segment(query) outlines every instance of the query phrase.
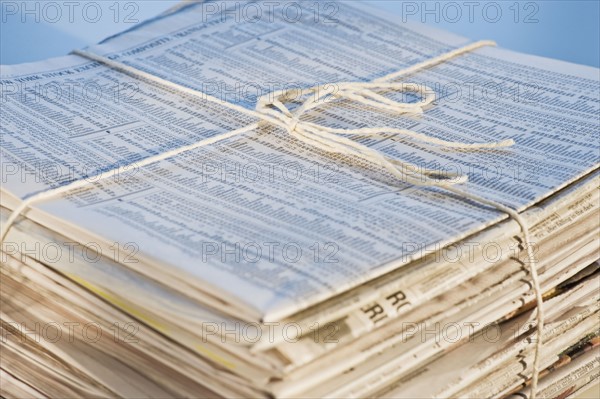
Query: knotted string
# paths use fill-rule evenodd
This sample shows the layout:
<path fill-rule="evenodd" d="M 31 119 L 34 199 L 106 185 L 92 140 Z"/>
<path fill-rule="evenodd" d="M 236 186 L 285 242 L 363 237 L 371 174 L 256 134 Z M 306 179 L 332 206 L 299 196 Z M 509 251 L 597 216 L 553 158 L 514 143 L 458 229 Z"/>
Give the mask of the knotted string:
<path fill-rule="evenodd" d="M 252 110 L 219 99 L 202 92 L 163 79 L 109 58 L 81 50 L 74 50 L 74 54 L 99 62 L 124 73 L 147 80 L 155 84 L 195 96 L 253 117 L 260 121 L 235 130 L 208 138 L 155 155 L 133 163 L 96 174 L 24 198 L 11 214 L 0 230 L 0 246 L 19 216 L 34 205 L 78 188 L 84 187 L 131 167 L 140 168 L 198 148 L 210 145 L 257 129 L 261 121 L 283 128 L 294 138 L 326 152 L 358 157 L 382 167 L 398 179 L 417 186 L 433 186 L 440 187 L 459 196 L 494 208 L 508 215 L 517 222 L 521 229 L 537 305 L 537 338 L 531 387 L 531 398 L 535 399 L 538 381 L 544 319 L 542 294 L 531 244 L 529 230 L 525 221 L 518 212 L 502 204 L 456 188 L 455 184 L 464 183 L 468 180 L 468 175 L 454 174 L 440 175 L 439 171 L 418 167 L 413 164 L 385 156 L 379 152 L 344 136 L 363 136 L 387 134 L 401 135 L 419 141 L 444 147 L 471 150 L 512 146 L 514 140 L 486 143 L 466 143 L 442 140 L 412 130 L 383 127 L 344 129 L 327 127 L 302 120 L 304 114 L 321 105 L 331 105 L 341 98 L 394 114 L 419 114 L 436 99 L 434 91 L 423 85 L 392 82 L 393 80 L 433 66 L 460 55 L 485 46 L 495 46 L 493 41 L 480 41 L 448 52 L 369 82 L 350 82 L 322 85 L 302 90 L 300 97 L 311 95 L 292 111 L 284 104 L 292 99 L 290 90 L 280 90 L 261 96 L 257 102 L 256 109 Z M 421 100 L 413 103 L 396 101 L 377 93 L 378 91 L 412 92 L 421 96 Z M 336 91 L 330 92 L 326 89 L 334 87 Z"/>
<path fill-rule="evenodd" d="M 396 177 L 412 185 L 427 186 L 446 186 L 467 182 L 468 176 L 455 173 L 446 173 L 441 177 L 439 171 L 418 167 L 413 164 L 384 156 L 379 152 L 343 136 L 366 136 L 388 134 L 402 135 L 420 141 L 450 148 L 469 149 L 498 148 L 514 145 L 514 140 L 488 143 L 464 143 L 443 140 L 410 130 L 385 127 L 346 129 L 327 127 L 301 120 L 302 115 L 319 106 L 333 104 L 331 100 L 346 99 L 381 110 L 396 114 L 413 113 L 423 113 L 423 109 L 436 99 L 435 92 L 426 86 L 392 82 L 368 83 L 346 82 L 312 87 L 303 91 L 310 95 L 296 110 L 290 111 L 284 104 L 290 100 L 290 90 L 280 90 L 261 97 L 257 103 L 256 110 L 263 115 L 268 115 L 278 120 L 280 126 L 284 128 L 295 138 L 322 150 L 338 154 L 360 157 L 382 167 Z M 404 92 L 413 92 L 422 96 L 422 100 L 415 103 L 407 103 L 395 101 L 377 93 L 373 90 Z M 336 92 L 329 93 L 327 89 L 332 87 Z"/>

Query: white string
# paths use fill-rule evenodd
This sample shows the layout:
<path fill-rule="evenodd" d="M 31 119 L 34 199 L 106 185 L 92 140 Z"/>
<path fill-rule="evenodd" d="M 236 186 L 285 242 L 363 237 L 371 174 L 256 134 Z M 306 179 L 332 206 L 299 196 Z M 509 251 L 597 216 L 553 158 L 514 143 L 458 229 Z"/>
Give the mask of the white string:
<path fill-rule="evenodd" d="M 114 69 L 171 89 L 201 98 L 282 128 L 295 138 L 324 151 L 358 157 L 380 166 L 397 178 L 414 185 L 441 187 L 464 198 L 492 207 L 507 214 L 517 222 L 522 232 L 537 305 L 537 339 L 531 387 L 531 398 L 535 399 L 537 387 L 544 320 L 542 295 L 534 256 L 532 251 L 528 227 L 518 212 L 497 202 L 460 190 L 452 185 L 467 182 L 468 176 L 459 174 L 447 174 L 441 177 L 438 171 L 420 168 L 416 165 L 385 156 L 379 152 L 344 136 L 362 136 L 388 134 L 401 135 L 424 142 L 451 148 L 472 149 L 499 148 L 514 145 L 514 140 L 486 143 L 466 143 L 443 140 L 410 130 L 382 127 L 350 129 L 331 128 L 301 120 L 302 116 L 310 110 L 323 105 L 331 105 L 337 100 L 344 99 L 385 111 L 398 114 L 418 114 L 435 100 L 435 92 L 424 85 L 391 82 L 396 79 L 447 61 L 457 56 L 485 46 L 495 46 L 493 41 L 480 41 L 448 52 L 369 82 L 349 82 L 321 85 L 302 90 L 280 90 L 259 97 L 255 111 L 224 101 L 202 92 L 174 83 L 114 60 L 82 50 L 74 50 L 74 54 L 102 63 Z M 0 230 L 0 246 L 19 216 L 36 204 L 103 179 L 130 167 L 141 167 L 257 129 L 259 122 L 241 128 L 152 156 L 126 166 L 122 166 L 27 197 L 15 208 Z M 414 103 L 396 101 L 377 93 L 376 91 L 412 92 L 421 96 L 421 100 Z M 299 107 L 292 111 L 284 104 L 293 99 L 301 98 L 310 95 Z"/>

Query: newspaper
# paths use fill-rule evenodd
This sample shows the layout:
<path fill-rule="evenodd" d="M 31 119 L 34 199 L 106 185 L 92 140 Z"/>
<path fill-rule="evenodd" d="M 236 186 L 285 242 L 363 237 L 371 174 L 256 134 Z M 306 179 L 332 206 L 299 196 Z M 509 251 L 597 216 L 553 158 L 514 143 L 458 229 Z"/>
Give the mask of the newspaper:
<path fill-rule="evenodd" d="M 251 343 L 241 339 L 245 325 L 211 311 L 194 302 L 151 281 L 144 281 L 124 268 L 105 258 L 89 264 L 79 253 L 74 253 L 72 259 L 54 259 L 49 265 L 77 281 L 85 280 L 87 287 L 113 304 L 188 347 L 198 352 L 198 335 L 202 335 L 202 354 L 208 350 L 215 351 L 224 365 L 241 362 L 240 357 L 254 366 L 245 369 L 246 378 L 259 380 L 267 378 L 265 372 L 258 372 L 267 363 L 273 364 L 271 372 L 280 373 L 303 364 L 342 344 L 348 344 L 374 327 L 379 327 L 385 323 L 375 323 L 362 311 L 335 324 L 325 324 L 323 330 L 315 330 L 301 339 L 275 347 L 292 363 L 280 363 L 278 358 L 244 356 L 244 351 L 234 346 Z M 548 243 L 543 240 L 536 242 L 541 248 L 536 255 L 547 262 L 552 262 L 558 253 L 545 251 L 546 247 L 562 246 L 564 251 L 586 232 L 585 225 L 593 229 L 593 214 L 597 200 L 597 177 L 592 177 L 579 183 L 574 187 L 547 201 L 523 216 L 535 220 L 545 220 L 550 215 L 554 215 L 555 224 L 543 223 L 544 229 L 536 227 L 532 230 L 536 238 L 541 240 L 546 232 L 552 231 L 557 233 L 577 223 L 577 230 L 562 234 L 567 238 L 559 241 L 557 237 Z M 489 297 L 510 283 L 528 277 L 520 262 L 486 262 L 493 267 L 487 280 L 480 278 L 473 284 L 460 287 L 455 292 L 459 294 L 453 303 L 473 306 L 474 299 L 464 300 L 483 291 Z M 49 246 L 55 242 L 66 247 L 63 239 L 54 234 L 44 233 L 42 228 L 29 223 L 16 227 L 17 241 L 27 242 L 27 247 L 33 247 L 36 242 L 43 246 Z M 451 297 L 445 296 L 424 306 L 427 297 L 413 296 L 415 302 L 422 304 L 417 315 L 433 315 L 444 310 Z M 474 268 L 481 260 L 479 256 L 458 265 L 457 271 L 466 272 L 465 280 L 476 272 Z M 397 289 L 399 284 L 415 285 L 409 272 L 391 280 Z M 142 305 L 139 298 L 153 298 L 151 309 Z M 440 256 L 438 264 L 451 269 L 456 264 L 444 262 L 445 258 Z M 265 328 L 264 337 L 279 337 L 279 333 Z M 427 316 L 416 317 L 413 311 L 410 318 L 403 321 L 420 322 Z M 373 286 L 384 292 L 382 282 L 376 282 Z M 477 242 L 486 242 L 485 236 L 471 239 Z M 499 226 L 499 230 L 511 235 L 510 229 Z M 14 253 L 15 248 L 10 248 L 12 256 L 21 257 L 26 255 Z M 435 274 L 431 273 L 418 279 L 435 278 Z M 369 296 L 356 293 L 356 301 Z M 218 329 L 207 331 L 202 330 L 217 325 Z M 394 317 L 391 313 L 385 322 L 391 321 Z M 290 323 L 300 322 L 302 319 L 291 319 Z M 431 289 L 441 288 L 430 285 L 423 285 Z M 318 322 L 324 319 L 316 317 L 311 321 Z M 320 334 L 321 339 L 314 339 L 316 333 Z M 233 345 L 233 353 L 231 347 L 224 346 L 225 343 Z M 514 251 L 506 251 L 511 256 Z M 222 345 L 222 349 L 213 346 Z"/>
<path fill-rule="evenodd" d="M 447 245 L 487 227 L 506 217 L 491 209 L 457 199 L 437 189 L 415 189 L 382 173 L 375 165 L 353 166 L 353 159 L 335 158 L 303 146 L 282 132 L 266 126 L 242 138 L 196 151 L 138 170 L 124 182 L 112 178 L 29 211 L 27 216 L 73 239 L 94 241 L 105 253 L 111 245 L 126 246 L 135 236 L 138 262 L 127 266 L 227 313 L 252 321 L 279 320 L 384 274 L 422 256 L 420 248 Z M 471 175 L 471 183 L 464 188 L 522 210 L 596 168 L 597 70 L 491 48 L 480 50 L 409 77 L 415 84 L 438 84 L 439 104 L 418 117 L 401 118 L 347 104 L 315 111 L 310 117 L 341 128 L 359 120 L 362 126 L 384 123 L 393 127 L 408 127 L 440 137 L 469 141 L 494 141 L 513 137 L 518 145 L 508 150 L 463 152 L 416 144 L 401 138 L 359 139 L 374 149 L 430 167 L 442 159 L 441 172 L 456 168 Z M 75 55 L 44 62 L 1 68 L 4 105 L 2 154 L 6 162 L 3 205 L 13 207 L 19 197 L 116 165 L 127 164 L 161 151 L 249 124 L 249 118 L 221 106 L 170 91 L 155 83 L 123 74 Z M 188 6 L 89 49 L 175 82 L 202 90 L 207 81 L 228 87 L 256 82 L 292 82 L 300 86 L 326 81 L 368 80 L 466 43 L 463 38 L 402 24 L 354 2 L 343 2 L 333 26 L 307 18 L 290 25 L 275 14 L 272 22 L 241 23 L 208 15 L 204 4 Z M 464 96 L 451 103 L 439 87 L 451 82 L 463 85 L 472 82 L 480 87 L 490 81 L 514 95 L 514 85 L 540 88 L 532 98 L 516 98 L 509 94 L 490 102 L 484 95 Z M 231 177 L 229 171 L 269 164 L 275 177 L 248 181 Z M 74 96 L 56 98 L 50 87 L 74 87 Z M 89 88 L 92 81 L 97 96 L 90 102 L 75 88 Z M 49 165 L 61 172 L 53 178 L 40 178 L 40 170 Z M 307 172 L 299 178 L 290 178 L 290 167 Z M 575 100 L 562 90 L 567 85 L 580 96 Z M 231 101 L 251 108 L 253 102 L 235 98 Z M 307 175 L 316 166 L 322 172 L 316 179 Z M 504 173 L 489 179 L 490 166 Z M 190 58 L 193 68 L 181 61 Z"/>
<path fill-rule="evenodd" d="M 468 238 L 452 247 L 437 251 L 411 264 L 410 268 L 405 268 L 363 285 L 348 293 L 308 311 L 296 315 L 288 321 L 297 323 L 311 335 L 317 333 L 312 326 L 319 322 L 325 334 L 335 331 L 335 340 L 330 339 L 325 347 L 331 348 L 338 342 L 347 342 L 345 335 L 356 337 L 375 328 L 379 327 L 419 306 L 475 276 L 490 273 L 492 268 L 507 272 L 511 270 L 509 257 L 522 258 L 520 243 L 513 236 L 518 233 L 518 227 L 511 221 Z M 595 175 L 562 192 L 523 215 L 531 225 L 538 259 L 546 259 L 554 253 L 540 253 L 547 247 L 552 248 L 566 245 L 568 240 L 574 240 L 576 235 L 560 233 L 566 228 L 578 224 L 581 233 L 586 219 L 593 230 L 598 201 L 599 176 Z M 282 343 L 282 334 L 274 333 L 275 339 L 257 345 L 257 350 Z M 545 243 L 552 233 L 554 243 Z M 493 250 L 491 255 L 487 252 L 493 244 Z M 330 322 L 341 320 L 339 325 Z M 307 341 L 315 341 L 309 336 Z"/>
<path fill-rule="evenodd" d="M 16 349 L 30 357 L 37 356 L 42 372 L 46 367 L 57 371 L 56 365 L 48 364 L 47 353 L 64 364 L 63 378 L 73 381 L 74 376 L 68 372 L 74 368 L 98 386 L 104 384 L 110 388 L 108 396 L 137 396 L 192 396 L 205 391 L 207 396 L 215 396 L 214 391 L 231 396 L 257 396 L 261 393 L 252 388 L 246 379 L 233 374 L 225 367 L 214 367 L 213 361 L 219 357 L 206 350 L 202 351 L 203 357 L 198 356 L 176 344 L 137 319 L 116 310 L 76 283 L 30 259 L 25 264 L 9 257 L 7 262 L 2 262 L 2 294 L 11 294 L 11 300 L 3 302 L 1 317 L 5 328 L 10 330 L 2 334 L 2 342 Z M 42 348 L 27 350 L 27 342 L 36 344 Z M 60 386 L 61 395 L 50 396 L 65 396 L 67 388 Z M 237 364 L 237 370 L 244 372 L 244 368 Z M 247 378 L 254 375 L 248 370 Z M 180 373 L 183 367 L 187 373 Z M 40 357 L 39 352 L 46 354 Z"/>
<path fill-rule="evenodd" d="M 600 344 L 599 332 L 597 331 L 576 344 L 574 349 L 570 348 L 561 355 L 558 361 L 542 373 L 543 381 L 542 383 L 546 388 L 545 396 L 564 394 L 572 394 L 588 384 L 593 383 L 598 380 L 598 373 L 593 372 L 598 366 L 594 363 L 598 361 L 598 347 Z M 583 357 L 587 357 L 587 361 L 583 360 L 579 360 Z M 592 355 L 594 359 L 590 362 L 589 360 Z M 582 362 L 586 365 L 581 367 Z M 560 389 L 562 392 L 555 392 Z M 574 385 L 568 386 L 569 383 Z"/>
<path fill-rule="evenodd" d="M 456 397 L 459 390 L 478 380 L 494 369 L 500 369 L 511 364 L 520 364 L 517 360 L 523 359 L 522 353 L 529 348 L 530 353 L 532 337 L 523 336 L 523 327 L 529 325 L 528 314 L 495 326 L 476 336 L 463 346 L 390 386 L 379 395 L 389 397 L 398 396 L 401 392 L 403 397 L 414 395 L 418 397 Z M 549 301 L 548 324 L 545 329 L 544 342 L 552 340 L 559 343 L 564 349 L 571 345 L 560 336 L 587 318 L 597 317 L 597 292 L 593 292 L 593 286 L 588 284 L 587 291 L 581 287 L 575 294 L 571 293 L 561 297 L 554 298 Z M 573 312 L 568 306 L 586 295 L 591 297 L 586 306 L 577 307 Z"/>
<path fill-rule="evenodd" d="M 507 315 L 512 314 L 530 300 L 515 300 L 518 296 L 526 293 L 529 287 L 521 282 L 502 291 L 502 295 L 487 297 L 473 304 L 466 302 L 465 306 L 449 307 L 445 312 L 422 323 L 405 322 L 401 320 L 383 327 L 377 334 L 371 334 L 358 340 L 352 345 L 340 349 L 333 354 L 322 356 L 318 362 L 291 373 L 286 381 L 274 385 L 274 390 L 278 396 L 296 396 L 309 387 L 315 388 L 301 394 L 308 396 L 355 397 L 369 396 L 377 390 L 405 375 L 418 366 L 462 344 L 467 338 Z M 567 248 L 566 253 L 573 253 L 574 259 L 565 259 L 560 262 L 561 275 L 569 276 L 589 265 L 592 260 L 597 259 L 597 245 L 583 251 L 589 254 L 582 257 L 579 261 L 575 258 L 582 255 L 575 250 Z M 459 328 L 458 339 L 446 340 L 438 335 L 445 328 Z M 414 319 L 408 314 L 406 320 Z M 420 320 L 418 316 L 414 320 Z"/>
<path fill-rule="evenodd" d="M 259 96 L 280 89 L 304 88 L 323 84 L 334 93 L 338 81 L 368 81 L 467 44 L 466 38 L 398 21 L 359 2 L 271 2 L 263 20 L 236 19 L 239 1 L 212 1 L 178 5 L 160 16 L 86 49 L 149 74 L 126 73 L 76 55 L 16 66 L 1 66 L 0 75 L 2 180 L 1 221 L 27 196 L 118 167 L 113 176 L 27 210 L 12 228 L 1 249 L 2 305 L 0 312 L 2 394 L 46 396 L 155 397 L 217 396 L 236 397 L 400 397 L 494 397 L 512 395 L 530 382 L 535 339 L 544 338 L 542 389 L 549 395 L 573 392 L 597 379 L 598 363 L 586 355 L 568 368 L 554 370 L 565 351 L 597 332 L 599 235 L 598 119 L 600 115 L 599 70 L 488 47 L 398 79 L 406 83 L 433 88 L 438 99 L 421 114 L 397 115 L 348 101 L 325 101 L 303 117 L 308 121 L 340 128 L 383 126 L 410 129 L 445 140 L 482 143 L 514 138 L 515 147 L 492 150 L 454 150 L 388 134 L 352 138 L 389 156 L 450 176 L 455 172 L 469 175 L 463 189 L 518 210 L 531 229 L 541 287 L 545 293 L 548 323 L 541 338 L 533 332 L 535 303 L 519 225 L 497 210 L 434 188 L 416 187 L 392 177 L 377 165 L 311 148 L 281 129 L 262 123 L 245 135 L 143 167 L 135 164 L 146 157 L 258 122 L 224 103 L 253 109 Z M 28 339 L 27 325 L 89 322 L 128 338 L 137 325 L 139 342 L 129 347 L 106 336 L 96 342 Z M 485 339 L 493 326 L 517 327 L 494 342 Z M 423 100 L 410 94 L 385 92 L 386 96 L 411 102 Z M 301 18 L 292 22 L 281 7 L 296 7 Z M 291 106 L 307 96 L 300 91 Z M 205 101 L 208 93 L 223 103 Z M 180 86 L 164 85 L 158 77 Z"/>
<path fill-rule="evenodd" d="M 597 352 L 592 354 L 591 352 L 578 359 L 556 375 L 552 375 L 542 379 L 539 394 L 542 397 L 560 397 L 566 395 L 571 395 L 577 392 L 581 388 L 593 383 L 597 383 L 600 376 L 598 372 L 600 365 L 600 357 Z M 523 391 L 513 397 L 511 395 L 510 399 L 516 397 L 528 399 L 529 397 L 527 392 Z"/>

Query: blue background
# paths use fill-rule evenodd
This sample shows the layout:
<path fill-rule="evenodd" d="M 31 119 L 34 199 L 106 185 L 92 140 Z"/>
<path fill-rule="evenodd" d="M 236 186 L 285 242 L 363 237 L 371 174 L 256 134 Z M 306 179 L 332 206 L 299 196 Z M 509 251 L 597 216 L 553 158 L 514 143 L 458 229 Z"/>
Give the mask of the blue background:
<path fill-rule="evenodd" d="M 452 2 L 436 1 L 370 1 L 373 6 L 386 10 L 401 21 L 406 18 L 451 31 L 475 40 L 490 39 L 497 41 L 500 46 L 519 51 L 573 62 L 598 67 L 600 63 L 600 0 L 558 1 L 475 1 L 471 18 L 464 0 Z M 0 55 L 0 64 L 13 64 L 34 61 L 66 54 L 71 50 L 95 43 L 106 37 L 131 27 L 137 22 L 150 18 L 174 5 L 177 1 L 156 0 L 152 1 L 111 0 L 81 1 L 73 9 L 73 20 L 69 19 L 68 8 L 61 6 L 61 17 L 48 3 L 63 4 L 64 0 L 46 1 L 1 0 Z M 85 19 L 83 9 L 90 2 L 100 6 L 101 16 L 95 17 L 96 7 L 88 7 Z M 24 8 L 34 12 L 23 14 Z M 502 15 L 496 14 L 499 8 Z M 13 14 L 15 6 L 19 9 Z"/>

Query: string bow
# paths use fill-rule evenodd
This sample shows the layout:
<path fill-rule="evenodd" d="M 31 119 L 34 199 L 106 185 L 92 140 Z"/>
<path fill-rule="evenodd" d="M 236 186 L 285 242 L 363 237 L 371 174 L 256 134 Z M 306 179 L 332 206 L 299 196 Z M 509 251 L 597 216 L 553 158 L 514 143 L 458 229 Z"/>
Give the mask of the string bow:
<path fill-rule="evenodd" d="M 355 156 L 380 166 L 401 180 L 414 185 L 425 186 L 446 186 L 463 183 L 468 180 L 468 175 L 429 169 L 386 156 L 379 152 L 345 136 L 378 136 L 386 134 L 405 136 L 419 141 L 449 148 L 464 149 L 478 149 L 507 147 L 515 144 L 512 139 L 497 142 L 483 143 L 467 143 L 444 140 L 411 130 L 388 127 L 374 127 L 349 129 L 329 127 L 302 120 L 305 114 L 318 107 L 332 105 L 335 101 L 348 100 L 381 111 L 385 111 L 396 115 L 409 114 L 422 114 L 427 106 L 436 100 L 436 93 L 429 87 L 412 83 L 382 82 L 344 82 L 316 86 L 306 89 L 279 90 L 260 97 L 257 102 L 256 109 L 260 114 L 274 118 L 282 128 L 295 138 L 321 150 L 338 154 Z M 377 92 L 413 93 L 420 96 L 420 100 L 413 102 L 396 101 Z M 309 95 L 293 112 L 284 104 Z"/>

